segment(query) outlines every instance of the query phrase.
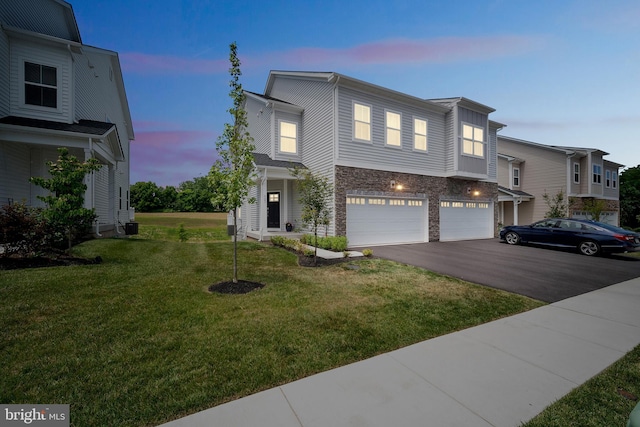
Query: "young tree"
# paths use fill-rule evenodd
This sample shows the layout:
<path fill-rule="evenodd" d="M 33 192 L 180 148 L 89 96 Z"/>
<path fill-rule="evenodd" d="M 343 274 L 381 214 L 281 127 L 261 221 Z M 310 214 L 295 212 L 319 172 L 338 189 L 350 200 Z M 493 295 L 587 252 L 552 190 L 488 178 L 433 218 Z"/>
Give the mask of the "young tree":
<path fill-rule="evenodd" d="M 619 194 L 621 210 L 621 225 L 626 228 L 637 229 L 640 225 L 640 165 L 638 166 L 629 168 L 623 171 L 620 175 L 620 181 Z"/>
<path fill-rule="evenodd" d="M 546 203 L 549 209 L 545 214 L 545 218 L 558 218 L 567 217 L 568 205 L 565 199 L 565 194 L 561 188 L 555 195 L 550 195 L 545 191 L 543 195 L 543 199 Z"/>
<path fill-rule="evenodd" d="M 323 225 L 329 225 L 331 214 L 329 203 L 333 193 L 333 189 L 329 181 L 325 176 L 315 175 L 307 169 L 297 167 L 289 171 L 291 175 L 297 179 L 296 183 L 298 191 L 300 195 L 299 201 L 302 206 L 302 222 L 306 225 L 311 225 L 314 235 L 315 248 L 314 253 L 314 265 L 317 265 L 317 250 L 318 226 Z"/>
<path fill-rule="evenodd" d="M 240 61 L 237 55 L 237 46 L 235 42 L 230 45 L 230 53 L 229 57 L 231 64 L 229 71 L 231 76 L 229 97 L 233 100 L 233 105 L 228 111 L 232 117 L 232 124 L 226 123 L 223 134 L 219 137 L 216 143 L 219 158 L 212 167 L 208 176 L 215 191 L 212 203 L 223 208 L 226 212 L 232 212 L 233 218 L 234 239 L 233 264 L 233 282 L 237 284 L 237 210 L 247 198 L 250 187 L 254 184 L 253 180 L 254 176 L 253 153 L 255 149 L 252 138 L 246 129 L 248 125 L 246 112 L 244 108 L 245 95 L 238 77 L 241 77 Z M 256 203 L 251 198 L 248 203 Z"/>
<path fill-rule="evenodd" d="M 38 196 L 47 206 L 43 214 L 49 226 L 54 230 L 63 230 L 68 242 L 67 250 L 71 249 L 72 242 L 77 234 L 85 232 L 89 229 L 96 217 L 95 210 L 84 208 L 84 194 L 87 188 L 84 179 L 88 173 L 99 170 L 101 166 L 94 157 L 85 162 L 81 162 L 74 156 L 69 154 L 68 148 L 58 148 L 59 156 L 57 162 L 47 162 L 51 178 L 33 177 L 29 181 L 51 192 L 46 196 Z"/>
<path fill-rule="evenodd" d="M 583 200 L 583 206 L 585 211 L 590 215 L 592 220 L 596 221 L 600 221 L 602 213 L 606 210 L 606 202 L 602 199 L 589 198 Z"/>

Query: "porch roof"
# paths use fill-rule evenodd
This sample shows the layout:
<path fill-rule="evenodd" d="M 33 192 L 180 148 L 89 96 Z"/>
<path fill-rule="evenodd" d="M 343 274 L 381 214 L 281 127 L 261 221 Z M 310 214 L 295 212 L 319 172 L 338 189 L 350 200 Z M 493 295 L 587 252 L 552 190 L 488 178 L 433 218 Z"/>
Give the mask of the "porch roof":
<path fill-rule="evenodd" d="M 528 199 L 534 198 L 536 197 L 532 195 L 523 191 L 510 189 L 507 188 L 502 186 L 498 186 L 498 191 L 513 197 Z"/>
<path fill-rule="evenodd" d="M 254 157 L 254 162 L 257 166 L 279 168 L 288 169 L 296 167 L 304 168 L 306 169 L 305 165 L 299 162 L 278 160 L 274 160 L 270 158 L 267 154 L 257 153 L 252 153 Z"/>
<path fill-rule="evenodd" d="M 0 119 L 0 123 L 4 124 L 27 127 L 83 134 L 88 135 L 103 136 L 116 124 L 89 120 L 81 120 L 77 123 L 67 123 L 13 116 L 7 116 Z"/>

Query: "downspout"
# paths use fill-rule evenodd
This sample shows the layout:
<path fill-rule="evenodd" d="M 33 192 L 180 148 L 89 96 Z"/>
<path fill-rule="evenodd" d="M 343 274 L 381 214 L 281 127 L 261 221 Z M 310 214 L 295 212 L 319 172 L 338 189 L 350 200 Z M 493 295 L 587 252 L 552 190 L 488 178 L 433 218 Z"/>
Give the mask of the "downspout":
<path fill-rule="evenodd" d="M 333 167 L 332 185 L 335 187 L 337 181 L 335 176 L 336 172 L 335 166 L 338 158 L 338 119 L 338 86 L 341 76 L 338 75 L 332 88 L 334 101 L 333 110 Z M 333 199 L 333 213 L 332 218 L 336 218 L 336 193 L 334 190 Z M 335 219 L 333 221 L 333 235 L 337 235 L 337 225 Z M 345 225 L 345 235 L 346 233 L 346 223 Z"/>

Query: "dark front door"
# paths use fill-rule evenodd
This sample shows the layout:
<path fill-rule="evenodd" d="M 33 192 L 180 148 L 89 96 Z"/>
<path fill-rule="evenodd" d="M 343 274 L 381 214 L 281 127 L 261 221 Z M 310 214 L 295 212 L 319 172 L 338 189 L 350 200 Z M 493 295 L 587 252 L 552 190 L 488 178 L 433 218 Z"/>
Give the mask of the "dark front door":
<path fill-rule="evenodd" d="M 267 192 L 267 228 L 280 228 L 280 192 Z"/>

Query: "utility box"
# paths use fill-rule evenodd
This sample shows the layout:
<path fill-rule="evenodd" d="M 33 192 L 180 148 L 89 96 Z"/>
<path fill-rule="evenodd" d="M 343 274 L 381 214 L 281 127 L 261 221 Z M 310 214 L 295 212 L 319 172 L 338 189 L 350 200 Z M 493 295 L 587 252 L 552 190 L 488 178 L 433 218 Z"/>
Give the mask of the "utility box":
<path fill-rule="evenodd" d="M 138 233 L 138 223 L 136 222 L 129 222 L 125 223 L 125 234 L 128 235 L 137 235 Z"/>

